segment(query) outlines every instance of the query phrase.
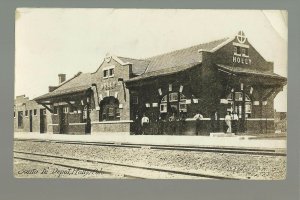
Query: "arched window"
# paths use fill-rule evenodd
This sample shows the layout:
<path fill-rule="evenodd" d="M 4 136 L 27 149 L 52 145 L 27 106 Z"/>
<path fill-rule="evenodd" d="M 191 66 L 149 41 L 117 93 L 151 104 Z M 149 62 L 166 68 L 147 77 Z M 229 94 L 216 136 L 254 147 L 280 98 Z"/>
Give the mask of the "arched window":
<path fill-rule="evenodd" d="M 166 95 L 161 99 L 160 106 L 160 113 L 177 112 L 179 111 L 180 113 L 182 112 L 186 113 L 187 112 L 187 108 L 186 99 L 185 95 L 181 94 L 180 93 L 180 97 L 178 100 L 178 93 L 170 93 Z M 170 103 L 168 107 L 168 101 Z M 167 100 L 169 96 L 169 101 Z M 169 109 L 168 108 L 172 110 L 167 110 Z"/>
<path fill-rule="evenodd" d="M 99 111 L 100 116 L 99 117 L 100 121 L 107 121 L 120 120 L 120 114 L 119 103 L 118 99 L 117 99 L 113 97 L 106 97 L 101 101 L 100 106 L 100 113 Z"/>
<path fill-rule="evenodd" d="M 235 108 L 233 108 L 233 93 L 230 93 L 227 97 L 228 103 L 231 104 L 231 110 L 237 112 L 240 118 L 242 117 L 242 109 L 243 93 L 241 92 L 236 92 L 234 93 L 235 97 Z M 246 117 L 250 117 L 252 112 L 252 105 L 251 100 L 247 94 L 245 94 L 245 111 Z"/>

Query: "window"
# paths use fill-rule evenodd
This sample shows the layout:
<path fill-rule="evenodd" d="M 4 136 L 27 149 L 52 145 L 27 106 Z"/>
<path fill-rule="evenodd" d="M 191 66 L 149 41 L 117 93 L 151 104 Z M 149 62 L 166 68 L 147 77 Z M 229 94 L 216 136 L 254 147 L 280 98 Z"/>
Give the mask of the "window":
<path fill-rule="evenodd" d="M 234 46 L 234 54 L 237 54 L 237 48 L 238 47 Z"/>
<path fill-rule="evenodd" d="M 46 109 L 43 109 L 43 115 L 46 115 Z"/>
<path fill-rule="evenodd" d="M 234 111 L 239 114 L 240 119 L 242 115 L 242 108 L 243 94 L 242 92 L 235 92 L 235 105 L 236 103 L 234 110 L 233 107 L 233 93 L 230 93 L 227 97 L 228 102 L 231 106 L 230 110 Z M 247 94 L 245 94 L 245 113 L 247 117 L 249 117 L 252 111 L 252 105 L 251 100 Z"/>
<path fill-rule="evenodd" d="M 34 109 L 34 115 L 37 115 L 37 109 Z"/>
<path fill-rule="evenodd" d="M 243 96 L 241 92 L 235 92 L 235 101 L 242 101 L 243 100 Z"/>
<path fill-rule="evenodd" d="M 15 110 L 14 112 L 14 119 L 15 117 Z"/>
<path fill-rule="evenodd" d="M 102 121 L 107 121 L 120 120 L 120 113 L 119 102 L 116 98 L 112 97 L 106 97 L 101 101 L 100 106 L 99 119 Z"/>
<path fill-rule="evenodd" d="M 243 93 L 241 92 L 236 92 L 234 93 L 235 95 L 235 101 L 242 101 L 243 99 Z M 229 102 L 233 100 L 233 93 L 230 93 L 227 97 L 227 99 Z M 245 95 L 245 100 L 246 102 L 250 102 L 251 100 L 247 94 L 245 94 L 246 96 Z"/>
<path fill-rule="evenodd" d="M 18 114 L 18 128 L 23 128 L 23 111 L 19 111 Z"/>
<path fill-rule="evenodd" d="M 104 78 L 108 78 L 108 70 L 103 70 L 103 76 Z"/>
<path fill-rule="evenodd" d="M 25 113 L 25 117 L 29 116 L 28 115 L 28 110 L 26 110 Z"/>
<path fill-rule="evenodd" d="M 161 101 L 162 102 L 167 102 L 167 95 L 163 97 Z"/>
<path fill-rule="evenodd" d="M 169 96 L 169 101 L 171 102 L 178 101 L 178 93 L 170 93 Z"/>
<path fill-rule="evenodd" d="M 114 77 L 114 66 L 109 66 L 111 67 L 105 67 L 107 68 L 103 69 L 103 77 L 106 78 L 110 77 Z"/>
<path fill-rule="evenodd" d="M 180 95 L 180 99 L 179 99 L 178 98 L 178 94 L 176 91 L 175 93 L 171 93 L 167 95 L 166 95 L 161 99 L 160 106 L 160 113 L 167 113 L 168 111 L 168 107 L 167 97 L 169 97 L 169 108 L 171 108 L 171 110 L 169 110 L 169 112 L 173 113 L 184 112 L 186 113 L 187 111 L 187 99 L 185 95 L 181 94 Z M 178 99 L 179 101 L 179 105 L 178 103 Z"/>
<path fill-rule="evenodd" d="M 113 77 L 114 75 L 114 68 L 110 68 L 112 69 L 109 69 L 109 77 Z"/>
<path fill-rule="evenodd" d="M 166 113 L 167 111 L 167 104 L 166 103 L 162 103 L 161 105 L 160 103 L 160 112 L 162 113 Z"/>
<path fill-rule="evenodd" d="M 185 103 L 180 102 L 179 105 L 179 112 L 187 112 L 187 104 Z"/>
<path fill-rule="evenodd" d="M 242 49 L 242 56 L 246 56 L 247 58 L 248 54 L 248 50 L 249 49 L 246 48 Z"/>
<path fill-rule="evenodd" d="M 244 56 L 248 57 L 248 49 L 247 48 L 243 48 L 242 51 L 242 56 Z"/>
<path fill-rule="evenodd" d="M 252 108 L 251 103 L 252 102 L 245 102 L 245 113 L 251 113 Z"/>
<path fill-rule="evenodd" d="M 69 109 L 66 105 L 64 108 L 63 106 L 63 113 L 68 113 Z"/>
<path fill-rule="evenodd" d="M 236 48 L 236 54 L 240 55 L 241 53 L 241 49 L 238 45 Z"/>
<path fill-rule="evenodd" d="M 58 114 L 58 107 L 56 106 L 54 106 L 53 110 L 53 114 L 56 114 L 54 115 Z"/>

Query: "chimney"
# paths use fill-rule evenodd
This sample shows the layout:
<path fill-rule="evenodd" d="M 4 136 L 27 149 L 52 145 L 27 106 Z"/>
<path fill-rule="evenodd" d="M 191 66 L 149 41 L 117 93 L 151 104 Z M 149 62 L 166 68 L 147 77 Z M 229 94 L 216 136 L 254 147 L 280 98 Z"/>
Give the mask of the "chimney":
<path fill-rule="evenodd" d="M 58 74 L 59 80 L 59 84 L 60 84 L 66 80 L 66 74 Z"/>

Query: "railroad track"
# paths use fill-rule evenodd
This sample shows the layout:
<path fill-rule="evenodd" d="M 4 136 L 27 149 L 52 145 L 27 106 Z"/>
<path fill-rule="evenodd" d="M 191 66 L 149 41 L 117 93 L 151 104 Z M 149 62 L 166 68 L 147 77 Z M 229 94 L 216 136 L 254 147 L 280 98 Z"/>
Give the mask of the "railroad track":
<path fill-rule="evenodd" d="M 119 176 L 127 178 L 144 179 L 158 179 L 162 178 L 185 179 L 193 179 L 198 178 L 207 179 L 230 180 L 238 180 L 244 178 L 235 178 L 223 176 L 218 176 L 209 174 L 194 172 L 190 172 L 175 170 L 158 168 L 141 166 L 125 164 L 122 163 L 108 162 L 96 160 L 68 157 L 46 154 L 28 152 L 18 151 L 14 151 L 14 159 L 44 164 L 52 165 L 69 168 L 91 172 L 97 173 L 108 174 Z"/>
<path fill-rule="evenodd" d="M 209 152 L 220 153 L 243 154 L 257 155 L 272 156 L 286 156 L 286 152 L 284 152 L 281 150 L 279 151 L 275 149 L 266 149 L 248 148 L 244 148 L 224 147 L 220 147 L 198 146 L 192 146 L 170 145 L 162 145 L 140 144 L 121 143 L 105 142 L 92 142 L 72 141 L 50 140 L 27 139 L 16 139 L 13 141 L 17 141 L 40 142 L 53 143 L 70 144 L 83 145 L 90 146 L 88 145 L 97 146 L 107 146 L 123 148 L 143 148 L 161 150 L 167 150 L 188 151 Z"/>

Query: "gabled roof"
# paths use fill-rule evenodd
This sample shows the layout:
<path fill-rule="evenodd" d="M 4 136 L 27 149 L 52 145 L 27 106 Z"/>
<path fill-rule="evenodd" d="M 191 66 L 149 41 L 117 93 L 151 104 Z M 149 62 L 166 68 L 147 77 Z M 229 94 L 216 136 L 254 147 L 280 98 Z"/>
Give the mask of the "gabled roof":
<path fill-rule="evenodd" d="M 163 54 L 148 58 L 146 60 L 150 61 L 149 65 L 146 71 L 146 73 L 155 71 L 167 68 L 171 68 L 177 66 L 185 65 L 190 63 L 201 62 L 201 58 L 199 54 L 199 50 L 208 51 L 214 51 L 218 49 L 215 47 L 218 47 L 228 43 L 230 38 L 224 38 L 222 39 L 206 43 L 200 44 L 190 47 L 178 50 Z"/>
<path fill-rule="evenodd" d="M 125 62 L 133 64 L 132 65 L 132 73 L 136 75 L 140 75 L 144 73 L 148 66 L 150 62 L 149 60 L 137 59 L 130 58 L 124 57 L 122 57 L 118 56 L 118 58 Z"/>
<path fill-rule="evenodd" d="M 182 65 L 176 66 L 174 66 L 170 68 L 166 68 L 155 71 L 150 72 L 142 74 L 142 75 L 132 78 L 126 81 L 128 83 L 143 79 L 148 79 L 161 76 L 169 75 L 177 73 L 188 69 L 201 64 L 201 62 L 193 62 L 195 63 L 190 63 Z"/>
<path fill-rule="evenodd" d="M 147 67 L 144 73 L 137 77 L 132 78 L 125 82 L 130 82 L 152 77 L 157 76 L 172 74 L 192 67 L 198 65 L 202 62 L 201 57 L 198 51 L 206 51 L 213 52 L 217 50 L 225 45 L 235 38 L 229 38 L 225 38 L 206 43 L 200 44 L 190 47 L 170 52 L 152 57 L 145 59 L 148 63 L 144 63 L 140 69 L 140 63 L 136 63 L 135 70 L 138 71 L 138 67 L 141 73 L 147 65 Z M 127 60 L 128 62 L 132 62 L 131 60 Z"/>
<path fill-rule="evenodd" d="M 41 100 L 54 97 L 60 96 L 62 95 L 75 93 L 84 91 L 90 88 L 92 83 L 92 74 L 90 73 L 82 73 L 80 72 L 70 79 L 62 83 L 58 88 L 51 92 L 45 94 L 34 99 L 35 100 Z"/>

